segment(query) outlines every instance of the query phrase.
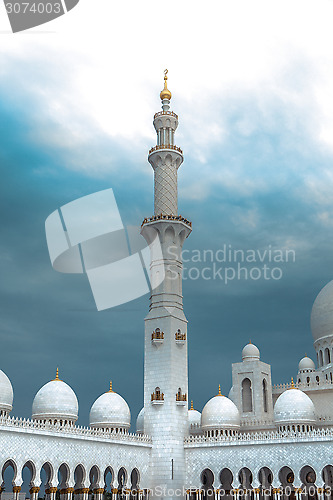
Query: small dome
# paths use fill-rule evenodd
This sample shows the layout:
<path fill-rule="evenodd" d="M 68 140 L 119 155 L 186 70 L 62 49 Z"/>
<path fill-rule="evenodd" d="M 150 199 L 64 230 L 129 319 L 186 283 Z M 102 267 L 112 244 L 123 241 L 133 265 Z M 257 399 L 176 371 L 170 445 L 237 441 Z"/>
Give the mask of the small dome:
<path fill-rule="evenodd" d="M 311 328 L 314 341 L 318 340 L 318 339 L 333 335 L 333 281 L 330 281 L 320 292 L 316 298 L 313 305 L 311 315 Z"/>
<path fill-rule="evenodd" d="M 229 399 L 219 394 L 208 401 L 203 409 L 201 417 L 201 424 L 202 430 L 221 429 L 238 429 L 240 425 L 240 417 L 239 412 L 235 404 Z"/>
<path fill-rule="evenodd" d="M 56 379 L 53 380 L 44 385 L 37 393 L 34 399 L 32 407 L 32 418 L 37 420 L 52 419 L 60 419 L 75 422 L 78 417 L 78 403 L 76 395 L 70 386 L 58 378 L 58 369 L 57 371 Z"/>
<path fill-rule="evenodd" d="M 253 344 L 251 342 L 245 346 L 242 351 L 242 361 L 247 361 L 260 360 L 260 352 L 258 348 Z"/>
<path fill-rule="evenodd" d="M 189 429 L 189 433 L 192 434 L 197 434 L 201 432 L 201 413 L 193 408 L 193 401 L 191 401 L 191 406 L 189 410 L 188 411 Z"/>
<path fill-rule="evenodd" d="M 296 423 L 305 424 L 313 424 L 316 422 L 315 407 L 310 397 L 300 390 L 295 388 L 291 388 L 282 393 L 277 400 L 274 407 L 274 418 L 276 423 L 280 424 L 292 424 Z"/>
<path fill-rule="evenodd" d="M 315 365 L 312 359 L 306 356 L 300 360 L 298 367 L 299 372 L 315 371 Z"/>
<path fill-rule="evenodd" d="M 144 406 L 139 413 L 137 417 L 136 424 L 136 433 L 140 434 L 144 434 Z"/>
<path fill-rule="evenodd" d="M 112 386 L 110 384 L 110 390 L 99 397 L 93 404 L 90 411 L 90 424 L 92 427 L 123 428 L 128 429 L 130 426 L 131 417 L 129 408 L 125 400 L 118 394 L 112 390 Z"/>
<path fill-rule="evenodd" d="M 5 373 L 1 370 L 0 371 L 0 411 L 9 412 L 12 410 L 13 398 L 13 391 L 11 383 L 9 379 Z"/>

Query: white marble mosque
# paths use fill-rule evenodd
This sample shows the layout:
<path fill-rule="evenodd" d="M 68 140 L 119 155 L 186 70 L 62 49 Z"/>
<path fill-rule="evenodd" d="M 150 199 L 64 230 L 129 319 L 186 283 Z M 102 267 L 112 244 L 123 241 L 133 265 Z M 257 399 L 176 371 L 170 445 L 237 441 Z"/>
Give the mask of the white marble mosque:
<path fill-rule="evenodd" d="M 182 150 L 175 145 L 174 135 L 178 125 L 178 117 L 170 108 L 171 93 L 167 87 L 167 74 L 161 94 L 162 110 L 155 114 L 153 123 L 157 134 L 157 145 L 150 150 L 148 159 L 154 171 L 155 187 L 155 208 L 153 217 L 144 219 L 141 233 L 149 243 L 157 234 L 161 243 L 166 277 L 153 291 L 145 324 L 144 405 L 136 420 L 136 433 L 130 433 L 131 415 L 127 402 L 111 388 L 98 397 L 90 410 L 90 427 L 77 427 L 78 401 L 72 388 L 59 378 L 59 374 L 38 391 L 33 402 L 31 419 L 10 417 L 14 394 L 7 374 L 0 371 L 0 470 L 2 475 L 1 500 L 23 500 L 27 495 L 21 491 L 24 470 L 29 471 L 31 500 L 43 497 L 47 500 L 111 500 L 185 497 L 189 500 L 278 500 L 332 500 L 333 464 L 333 281 L 325 286 L 316 299 L 312 309 L 311 324 L 317 356 L 316 364 L 307 356 L 299 361 L 297 377 L 289 384 L 272 385 L 270 365 L 260 359 L 259 349 L 251 343 L 244 347 L 240 362 L 232 363 L 232 387 L 227 398 L 220 391 L 206 403 L 201 413 L 188 404 L 187 323 L 182 304 L 182 273 L 181 250 L 184 242 L 191 232 L 191 223 L 177 213 L 177 172 L 183 160 Z M 161 263 L 152 253 L 151 258 L 152 281 L 159 271 Z M 170 243 L 178 248 L 178 253 L 168 251 Z M 5 481 L 10 468 L 11 482 Z"/>

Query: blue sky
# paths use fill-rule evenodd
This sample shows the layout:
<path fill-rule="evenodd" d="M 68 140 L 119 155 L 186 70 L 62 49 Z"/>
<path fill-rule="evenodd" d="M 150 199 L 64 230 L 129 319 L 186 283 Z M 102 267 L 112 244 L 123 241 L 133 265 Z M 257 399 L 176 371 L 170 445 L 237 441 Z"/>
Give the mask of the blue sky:
<path fill-rule="evenodd" d="M 320 290 L 333 276 L 332 162 L 333 152 L 333 104 L 331 84 L 333 73 L 332 33 L 329 23 L 332 7 L 327 1 L 317 10 L 308 2 L 296 2 L 292 9 L 283 1 L 266 6 L 267 2 L 238 2 L 233 7 L 214 2 L 215 17 L 206 8 L 193 12 L 186 3 L 177 9 L 177 20 L 171 17 L 167 36 L 158 30 L 162 14 L 161 8 L 148 1 L 146 14 L 137 12 L 137 2 L 126 2 L 113 10 L 102 0 L 97 25 L 97 15 L 84 0 L 71 13 L 47 25 L 52 33 L 35 30 L 32 34 L 1 34 L 0 107 L 1 148 L 0 290 L 1 346 L 0 367 L 9 375 L 14 388 L 14 415 L 30 416 L 32 400 L 39 387 L 55 376 L 56 367 L 79 396 L 80 424 L 87 424 L 90 405 L 108 386 L 109 379 L 130 404 L 133 422 L 143 403 L 143 320 L 148 308 L 148 296 L 110 310 L 97 313 L 87 279 L 83 276 L 66 275 L 55 272 L 50 265 L 43 225 L 48 215 L 62 205 L 87 194 L 112 187 L 125 225 L 137 225 L 153 211 L 153 172 L 146 159 L 149 148 L 155 144 L 152 114 L 159 110 L 164 67 L 168 67 L 173 110 L 179 115 L 180 123 L 176 143 L 184 150 L 185 160 L 179 172 L 179 212 L 193 221 L 193 233 L 186 243 L 187 250 L 220 249 L 225 244 L 239 249 L 292 248 L 296 253 L 296 262 L 283 265 L 282 280 L 234 281 L 226 285 L 217 280 L 186 280 L 183 287 L 185 312 L 189 321 L 189 358 L 190 396 L 199 410 L 216 393 L 219 382 L 226 395 L 231 385 L 231 361 L 239 361 L 242 347 L 251 339 L 260 348 L 263 360 L 271 363 L 274 383 L 286 382 L 296 373 L 298 361 L 306 352 L 314 358 L 309 320 L 312 303 Z M 125 33 L 117 24 L 116 19 L 127 20 Z M 163 58 L 158 47 L 167 45 Z M 129 6 L 133 15 L 126 19 Z M 140 15 L 140 28 L 134 21 Z"/>

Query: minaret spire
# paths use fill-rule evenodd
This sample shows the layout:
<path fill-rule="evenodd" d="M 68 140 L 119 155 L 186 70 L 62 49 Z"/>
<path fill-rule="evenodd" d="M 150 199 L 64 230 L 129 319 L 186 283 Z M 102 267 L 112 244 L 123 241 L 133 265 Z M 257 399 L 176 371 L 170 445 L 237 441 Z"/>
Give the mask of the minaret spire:
<path fill-rule="evenodd" d="M 160 97 L 162 101 L 162 111 L 158 112 L 154 115 L 154 125 L 157 136 L 157 144 L 149 150 L 148 160 L 154 171 L 154 182 L 155 186 L 154 203 L 154 215 L 169 215 L 178 216 L 177 181 L 177 171 L 183 161 L 183 154 L 181 149 L 174 144 L 175 132 L 178 126 L 178 117 L 173 111 L 169 111 L 170 105 L 171 93 L 167 86 L 167 76 L 168 70 L 165 70 L 164 83 L 164 88 L 161 92 Z"/>
<path fill-rule="evenodd" d="M 166 68 L 164 71 L 164 89 L 161 91 L 160 96 L 162 103 L 162 107 L 163 111 L 165 111 L 169 110 L 170 106 L 169 105 L 172 95 L 170 91 L 169 91 L 167 87 L 167 83 L 168 77 L 167 78 L 168 71 Z"/>

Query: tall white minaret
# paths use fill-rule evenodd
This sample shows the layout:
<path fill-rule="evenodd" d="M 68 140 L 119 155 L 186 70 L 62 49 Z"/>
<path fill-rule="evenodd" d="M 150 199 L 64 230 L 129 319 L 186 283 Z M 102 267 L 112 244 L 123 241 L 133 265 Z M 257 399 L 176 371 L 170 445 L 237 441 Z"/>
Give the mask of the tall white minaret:
<path fill-rule="evenodd" d="M 148 159 L 154 170 L 154 216 L 144 220 L 141 233 L 149 244 L 158 236 L 161 245 L 162 255 L 151 251 L 151 283 L 158 283 L 162 265 L 165 271 L 165 279 L 153 290 L 150 300 L 150 309 L 145 321 L 144 405 L 144 431 L 152 437 L 153 444 L 151 466 L 152 495 L 161 498 L 179 498 L 178 494 L 172 495 L 172 491 L 183 488 L 185 477 L 184 438 L 188 433 L 188 372 L 187 349 L 187 321 L 183 312 L 182 293 L 182 268 L 181 251 L 184 240 L 191 233 L 191 222 L 178 215 L 177 190 L 177 171 L 183 160 L 182 150 L 174 144 L 174 137 L 178 124 L 178 116 L 170 110 L 171 93 L 167 87 L 167 70 L 165 70 L 164 87 L 160 94 L 163 110 L 155 114 L 153 123 L 157 134 L 157 145 L 150 150 Z"/>

